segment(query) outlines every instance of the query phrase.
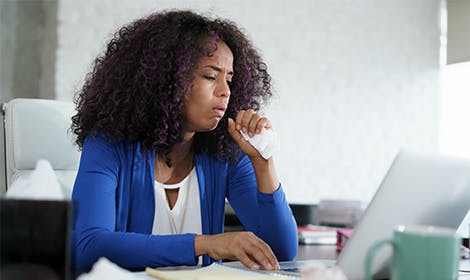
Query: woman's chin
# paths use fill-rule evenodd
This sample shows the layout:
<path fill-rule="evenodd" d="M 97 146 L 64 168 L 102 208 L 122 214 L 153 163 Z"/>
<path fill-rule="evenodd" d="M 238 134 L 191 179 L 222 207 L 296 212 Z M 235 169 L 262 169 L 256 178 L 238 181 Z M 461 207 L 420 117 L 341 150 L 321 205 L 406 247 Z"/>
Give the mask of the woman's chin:
<path fill-rule="evenodd" d="M 204 131 L 209 132 L 215 130 L 217 127 L 217 125 L 216 125 L 214 126 L 213 126 L 209 128 L 208 128 Z"/>
<path fill-rule="evenodd" d="M 214 118 L 216 119 L 211 119 L 211 120 L 203 124 L 201 123 L 197 125 L 194 125 L 190 127 L 188 127 L 190 130 L 198 132 L 208 132 L 212 131 L 216 129 L 220 121 L 220 118 Z"/>
<path fill-rule="evenodd" d="M 216 129 L 219 123 L 220 119 L 216 119 L 218 120 L 212 122 L 206 126 L 206 130 L 205 131 L 207 132 L 212 131 Z"/>
<path fill-rule="evenodd" d="M 215 124 L 207 125 L 199 127 L 200 128 L 195 130 L 198 132 L 208 132 L 213 130 L 217 128 L 218 123 L 219 124 L 218 122 Z"/>

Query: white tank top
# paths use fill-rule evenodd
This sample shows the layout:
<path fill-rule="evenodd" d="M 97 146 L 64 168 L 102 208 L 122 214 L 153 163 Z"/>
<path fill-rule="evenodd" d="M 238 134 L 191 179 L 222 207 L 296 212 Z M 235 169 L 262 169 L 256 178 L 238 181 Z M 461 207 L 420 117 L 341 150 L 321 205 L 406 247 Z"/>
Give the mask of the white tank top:
<path fill-rule="evenodd" d="M 163 235 L 174 234 L 191 233 L 202 234 L 199 186 L 195 166 L 191 171 L 188 176 L 183 179 L 180 183 L 168 185 L 163 184 L 155 180 L 155 211 L 152 232 L 152 234 Z M 179 188 L 178 196 L 174 207 L 170 210 L 165 191 L 165 188 L 176 189 L 174 188 Z"/>

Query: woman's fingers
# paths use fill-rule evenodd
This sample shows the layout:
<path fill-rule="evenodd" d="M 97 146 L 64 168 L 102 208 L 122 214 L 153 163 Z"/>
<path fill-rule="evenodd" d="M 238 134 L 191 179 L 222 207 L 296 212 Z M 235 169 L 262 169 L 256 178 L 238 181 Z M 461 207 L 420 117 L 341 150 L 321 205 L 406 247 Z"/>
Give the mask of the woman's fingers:
<path fill-rule="evenodd" d="M 247 133 L 249 137 L 253 137 L 257 134 L 261 133 L 263 128 L 271 128 L 271 123 L 267 118 L 263 117 L 252 109 L 242 110 L 237 113 L 235 120 L 228 118 L 228 131 L 231 136 L 235 142 L 241 149 L 244 153 L 250 157 L 251 159 L 257 157 L 262 157 L 258 150 L 252 146 L 243 136 L 240 132 Z"/>
<path fill-rule="evenodd" d="M 249 238 L 251 243 L 247 249 L 247 253 L 253 257 L 254 261 L 261 265 L 265 270 L 280 269 L 276 258 L 273 252 L 269 246 L 262 240 L 252 233 L 248 233 L 250 234 Z"/>
<path fill-rule="evenodd" d="M 256 156 L 260 157 L 259 153 L 243 136 L 236 127 L 236 125 L 234 121 L 230 118 L 228 120 L 228 131 L 234 141 L 240 148 L 245 154 L 251 158 Z"/>
<path fill-rule="evenodd" d="M 254 270 L 257 270 L 261 268 L 259 264 L 250 258 L 246 253 L 242 253 L 238 258 L 238 259 L 244 266 Z"/>
<path fill-rule="evenodd" d="M 271 129 L 271 124 L 269 120 L 267 118 L 263 117 L 257 122 L 256 127 L 256 134 L 262 133 L 261 132 L 263 128 Z"/>
<path fill-rule="evenodd" d="M 229 118 L 228 121 L 228 131 L 232 138 L 234 139 L 235 143 L 239 145 L 239 147 L 242 143 L 242 141 L 246 141 L 241 134 L 240 135 L 239 129 L 237 129 L 235 121 L 233 119 Z"/>
<path fill-rule="evenodd" d="M 273 252 L 269 246 L 264 242 L 260 239 L 258 238 L 259 242 L 260 241 L 257 246 L 261 249 L 260 252 L 262 252 L 264 254 L 264 258 L 265 262 L 263 265 L 264 265 L 265 269 L 269 270 L 274 269 L 280 269 L 279 266 L 278 262 Z"/>
<path fill-rule="evenodd" d="M 225 233 L 212 236 L 214 238 L 213 242 L 208 243 L 214 247 L 209 251 L 212 258 L 233 259 L 238 260 L 244 264 L 247 268 L 256 269 L 263 268 L 267 270 L 278 269 L 279 267 L 276 257 L 269 246 L 263 241 L 251 232 L 234 232 L 230 233 Z"/>
<path fill-rule="evenodd" d="M 252 247 L 248 249 L 246 253 L 251 257 L 253 261 L 260 265 L 260 267 L 266 270 L 273 270 L 275 267 L 275 265 L 272 265 L 268 259 L 265 254 L 265 252 L 261 251 L 259 247 Z"/>
<path fill-rule="evenodd" d="M 263 128 L 271 128 L 271 123 L 267 118 L 263 117 L 252 109 L 244 110 L 239 111 L 236 117 L 235 121 L 237 130 L 240 130 L 252 137 L 256 134 L 259 134 Z"/>
<path fill-rule="evenodd" d="M 256 114 L 256 112 L 252 109 L 247 109 L 243 114 L 240 125 L 241 125 L 242 129 L 242 131 L 246 133 L 247 134 L 252 134 L 252 133 L 249 129 L 249 125 L 251 120 Z M 251 138 L 251 135 L 250 136 Z"/>
<path fill-rule="evenodd" d="M 246 111 L 244 110 L 242 110 L 238 112 L 235 120 L 236 125 L 236 129 L 238 130 L 242 130 L 243 132 L 242 127 L 242 121 Z"/>
<path fill-rule="evenodd" d="M 257 130 L 258 123 L 264 119 L 261 115 L 257 114 L 253 114 L 251 117 L 250 121 L 249 119 L 248 130 L 248 134 L 251 138 L 252 137 L 256 134 L 254 133 L 258 133 Z"/>

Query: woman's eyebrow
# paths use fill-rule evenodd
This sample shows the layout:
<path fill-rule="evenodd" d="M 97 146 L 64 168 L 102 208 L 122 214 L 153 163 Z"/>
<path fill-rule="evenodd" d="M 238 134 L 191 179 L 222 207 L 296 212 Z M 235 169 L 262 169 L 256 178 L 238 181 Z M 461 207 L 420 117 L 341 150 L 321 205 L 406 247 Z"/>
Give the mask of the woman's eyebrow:
<path fill-rule="evenodd" d="M 219 66 L 209 65 L 205 65 L 207 66 L 203 66 L 203 68 L 210 68 L 216 71 L 221 72 L 222 72 L 222 68 L 218 67 Z M 233 76 L 234 74 L 234 72 L 232 71 L 230 71 L 226 74 Z"/>

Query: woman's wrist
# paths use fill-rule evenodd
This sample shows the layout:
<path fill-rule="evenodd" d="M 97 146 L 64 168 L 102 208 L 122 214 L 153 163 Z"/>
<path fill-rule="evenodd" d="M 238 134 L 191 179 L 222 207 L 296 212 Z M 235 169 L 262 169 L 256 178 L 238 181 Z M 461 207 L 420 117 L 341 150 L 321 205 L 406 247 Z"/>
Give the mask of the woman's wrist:
<path fill-rule="evenodd" d="M 275 192 L 278 188 L 279 182 L 276 171 L 273 158 L 265 159 L 261 157 L 250 158 L 252 163 L 255 174 L 257 180 L 259 192 L 266 193 L 270 194 Z"/>
<path fill-rule="evenodd" d="M 208 254 L 208 240 L 209 236 L 207 235 L 196 235 L 195 238 L 194 242 L 194 246 L 195 256 L 197 257 L 203 255 Z"/>

